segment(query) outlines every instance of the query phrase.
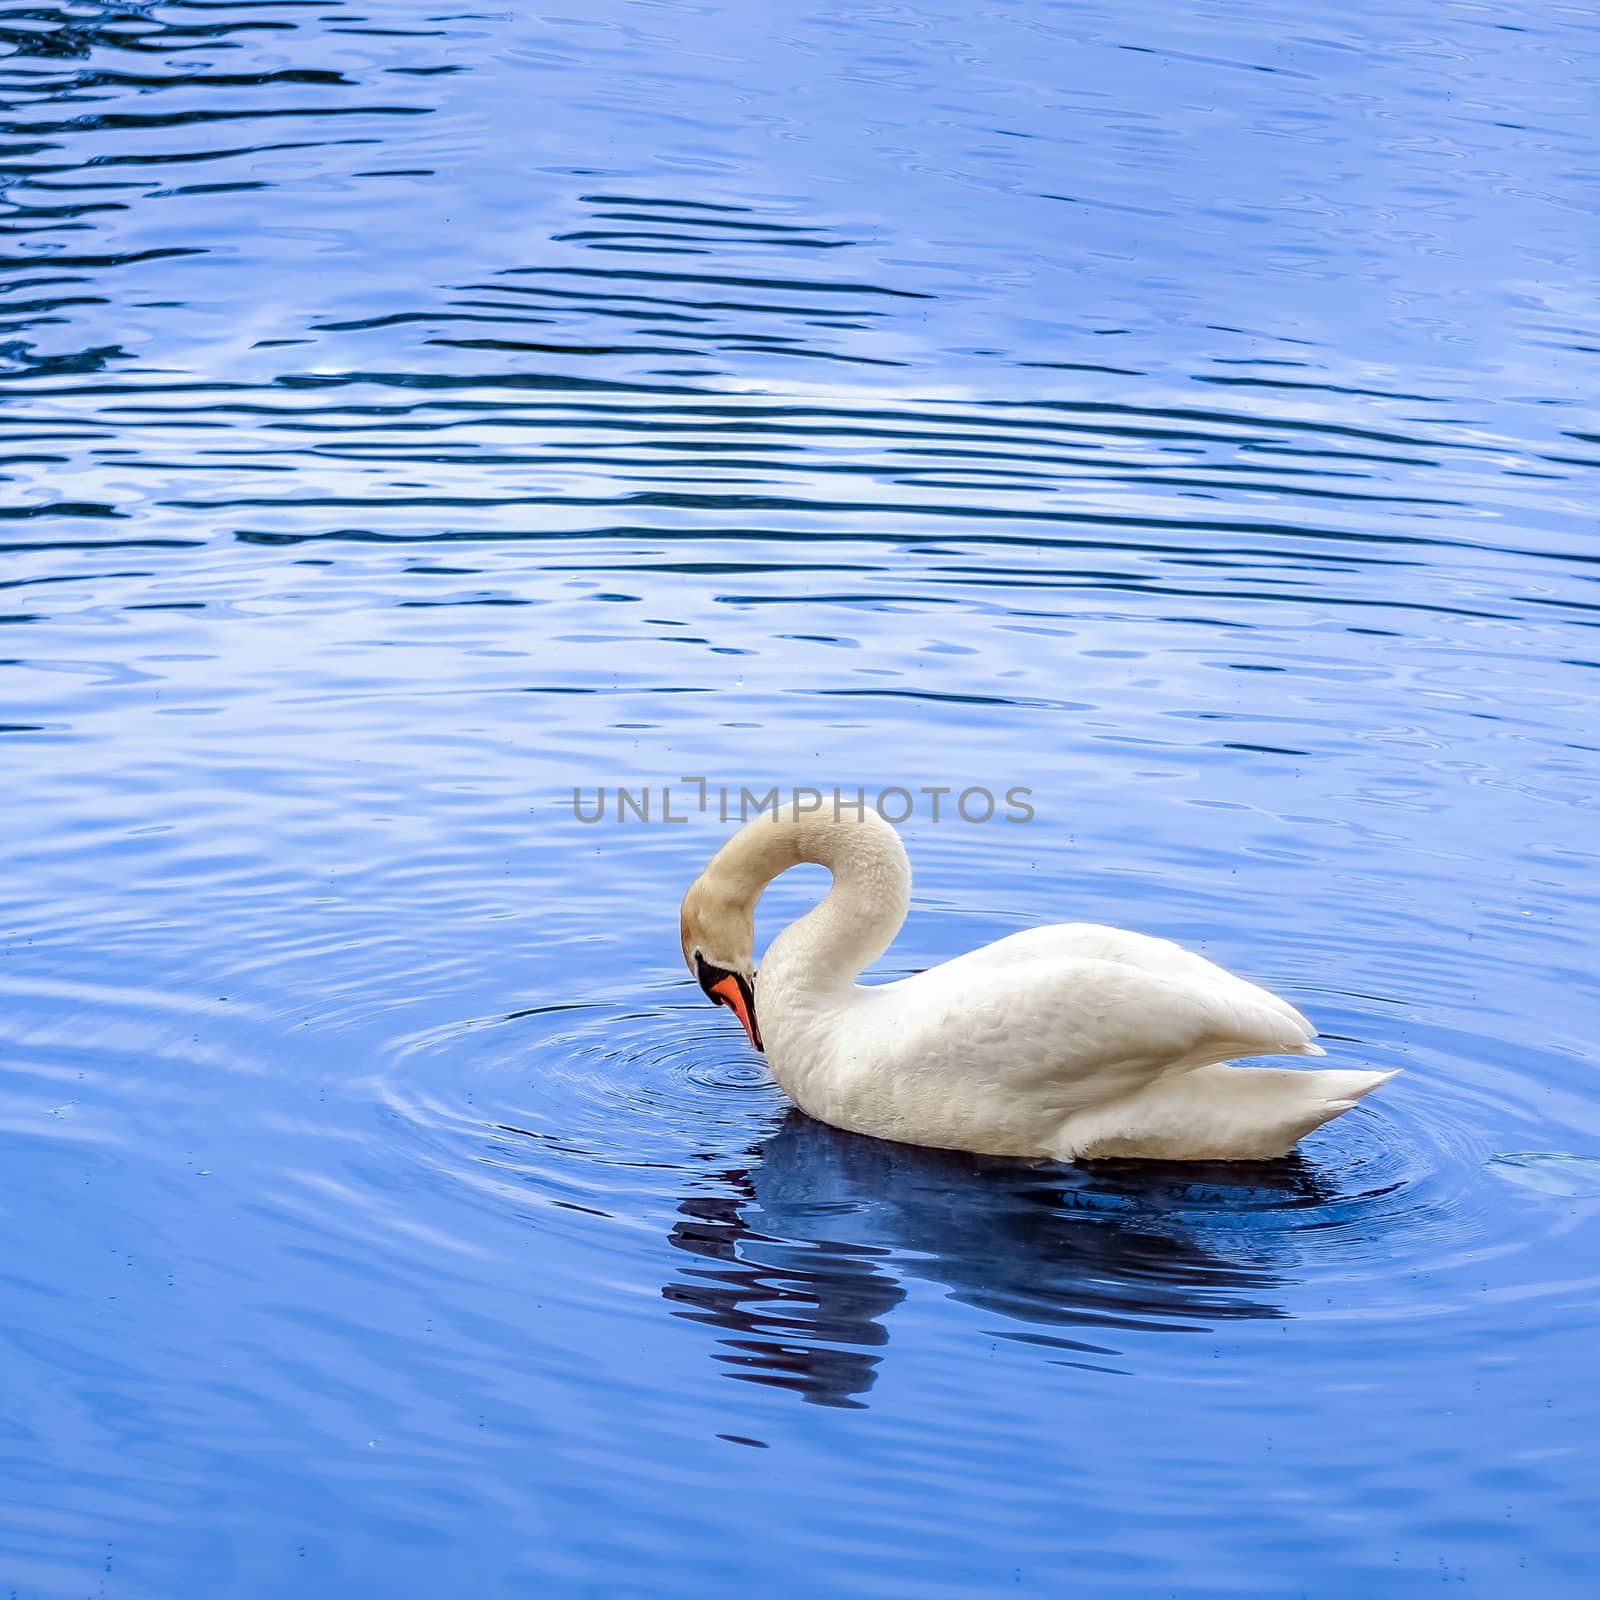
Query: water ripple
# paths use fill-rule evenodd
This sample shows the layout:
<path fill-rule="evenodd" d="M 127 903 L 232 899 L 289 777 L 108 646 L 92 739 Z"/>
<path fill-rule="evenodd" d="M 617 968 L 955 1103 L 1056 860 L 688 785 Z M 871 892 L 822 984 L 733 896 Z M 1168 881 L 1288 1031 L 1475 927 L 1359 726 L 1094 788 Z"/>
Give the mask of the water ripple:
<path fill-rule="evenodd" d="M 0 1569 L 27 1594 L 393 1591 L 732 1593 L 771 1586 L 959 1598 L 1058 1592 L 1063 1569 L 1096 1594 L 1470 1591 L 1585 1596 L 1592 1585 L 1593 1277 L 1594 575 L 1593 33 L 1573 11 L 1358 6 L 1312 23 L 1281 8 L 894 5 L 800 12 L 601 1 L 579 17 L 271 0 L 41 3 L 0 14 L 0 712 L 9 848 L 0 887 L 0 1122 L 6 1130 L 7 1433 Z M 1304 1004 L 1344 1065 L 1406 1068 L 1382 1094 L 1264 1167 L 1026 1166 L 872 1143 L 807 1122 L 680 970 L 672 911 L 727 826 L 716 803 L 661 826 L 663 785 L 732 793 L 798 783 L 1029 791 L 1028 826 L 914 818 L 915 908 L 889 962 L 917 969 L 1022 926 L 1080 916 L 1179 938 Z M 652 824 L 577 821 L 574 788 L 651 794 Z M 763 900 L 763 940 L 819 888 L 796 873 Z"/>

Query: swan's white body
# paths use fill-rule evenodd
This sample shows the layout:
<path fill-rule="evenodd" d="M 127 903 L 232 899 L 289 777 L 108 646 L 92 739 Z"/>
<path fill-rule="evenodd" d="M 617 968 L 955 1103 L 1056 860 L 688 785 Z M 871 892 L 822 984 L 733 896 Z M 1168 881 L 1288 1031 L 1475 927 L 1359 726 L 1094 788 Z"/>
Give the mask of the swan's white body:
<path fill-rule="evenodd" d="M 1284 1155 L 1308 1132 L 1343 1112 L 1393 1074 L 1373 1071 L 1239 1068 L 1223 1064 L 1237 1057 L 1323 1054 L 1306 1019 L 1288 1003 L 1168 941 L 1107 927 L 1066 924 L 1029 929 L 896 983 L 865 987 L 855 978 L 890 945 L 909 908 L 910 869 L 898 836 L 874 814 L 757 818 L 726 843 L 684 899 L 682 941 L 690 967 L 750 975 L 753 908 L 766 884 L 791 865 L 807 860 L 830 868 L 834 885 L 821 903 L 775 938 L 754 981 L 754 1016 L 776 1082 L 808 1114 L 849 1131 L 922 1145 L 1035 1158 L 1263 1159 Z"/>

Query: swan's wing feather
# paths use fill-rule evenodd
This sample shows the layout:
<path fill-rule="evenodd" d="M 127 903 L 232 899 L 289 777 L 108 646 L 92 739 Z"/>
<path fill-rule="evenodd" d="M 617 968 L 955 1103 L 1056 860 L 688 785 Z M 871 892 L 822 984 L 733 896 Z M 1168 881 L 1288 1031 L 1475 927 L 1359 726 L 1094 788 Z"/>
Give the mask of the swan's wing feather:
<path fill-rule="evenodd" d="M 1167 1074 L 1240 1057 L 1274 1054 L 1320 1054 L 1303 1019 L 1269 995 L 1237 979 L 1228 984 L 1155 974 L 1129 961 L 1080 956 L 999 963 L 962 959 L 891 987 L 914 992 L 918 1005 L 897 1007 L 905 1028 L 899 1043 L 913 1059 L 925 1050 L 930 1058 L 1067 1113 L 1132 1095 Z"/>
<path fill-rule="evenodd" d="M 1236 994 L 1241 1004 L 1247 994 L 1255 1003 L 1271 1007 L 1310 1036 L 1315 1032 L 1308 1020 L 1285 1000 L 1172 941 L 1109 926 L 1085 923 L 1062 923 L 1029 928 L 1003 938 L 961 959 L 1004 964 L 1089 958 L 1125 963 L 1157 977 L 1179 980 Z"/>

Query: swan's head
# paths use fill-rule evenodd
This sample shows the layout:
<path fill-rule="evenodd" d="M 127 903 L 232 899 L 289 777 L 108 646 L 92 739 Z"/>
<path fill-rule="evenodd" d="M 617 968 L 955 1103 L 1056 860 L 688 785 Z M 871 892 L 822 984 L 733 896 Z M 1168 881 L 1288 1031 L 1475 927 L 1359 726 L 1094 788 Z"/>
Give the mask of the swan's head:
<path fill-rule="evenodd" d="M 720 888 L 708 870 L 690 888 L 681 906 L 680 926 L 683 955 L 690 972 L 714 1004 L 727 1006 L 735 1012 L 755 1049 L 763 1048 L 755 1007 L 755 972 L 753 960 L 753 904 Z"/>

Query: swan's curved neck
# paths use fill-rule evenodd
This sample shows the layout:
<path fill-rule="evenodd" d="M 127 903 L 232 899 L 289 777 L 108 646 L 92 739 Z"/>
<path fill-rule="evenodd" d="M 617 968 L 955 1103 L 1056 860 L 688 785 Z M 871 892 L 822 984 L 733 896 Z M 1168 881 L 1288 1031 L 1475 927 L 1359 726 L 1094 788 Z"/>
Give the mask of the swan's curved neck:
<path fill-rule="evenodd" d="M 836 819 L 830 810 L 798 816 L 761 817 L 747 824 L 717 855 L 705 876 L 725 877 L 731 898 L 747 899 L 752 910 L 763 888 L 783 871 L 802 862 L 828 867 L 834 881 L 824 900 L 778 935 L 761 961 L 761 987 L 769 991 L 776 982 L 813 991 L 849 985 L 862 970 L 886 950 L 903 924 L 909 906 L 910 870 L 906 854 L 894 830 L 869 810 L 860 820 L 850 811 Z"/>

